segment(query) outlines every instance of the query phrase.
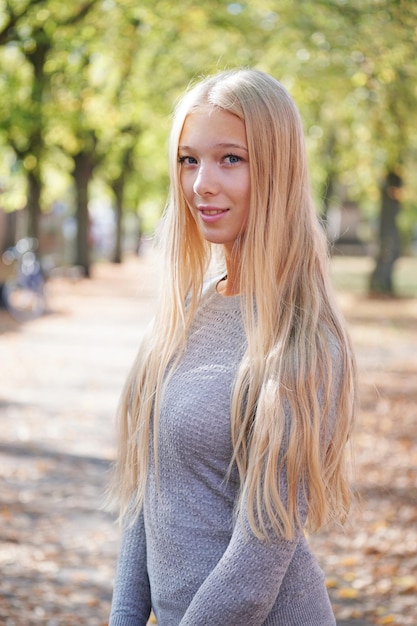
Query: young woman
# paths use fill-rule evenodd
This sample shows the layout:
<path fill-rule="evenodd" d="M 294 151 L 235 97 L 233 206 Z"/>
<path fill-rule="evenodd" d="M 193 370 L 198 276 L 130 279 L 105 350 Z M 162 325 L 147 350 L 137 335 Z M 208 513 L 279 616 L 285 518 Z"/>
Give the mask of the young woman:
<path fill-rule="evenodd" d="M 291 97 L 279 82 L 258 70 L 236 70 L 205 79 L 187 93 L 176 109 L 170 142 L 171 192 L 162 227 L 164 268 L 161 300 L 155 320 L 144 340 L 124 390 L 119 410 L 120 436 L 114 488 L 125 521 L 109 626 L 145 626 L 152 608 L 160 626 L 333 626 L 335 622 L 321 571 L 304 538 L 304 528 L 315 531 L 331 520 L 345 517 L 350 497 L 344 466 L 344 451 L 352 427 L 355 399 L 354 361 L 350 343 L 329 284 L 326 240 L 312 204 L 301 120 Z M 219 251 L 222 270 L 213 277 L 213 262 Z"/>

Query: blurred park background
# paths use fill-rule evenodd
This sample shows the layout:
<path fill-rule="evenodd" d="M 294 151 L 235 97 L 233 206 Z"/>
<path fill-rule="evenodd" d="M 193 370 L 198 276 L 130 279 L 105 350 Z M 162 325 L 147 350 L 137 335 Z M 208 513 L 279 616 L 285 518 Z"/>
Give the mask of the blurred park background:
<path fill-rule="evenodd" d="M 375 293 L 394 293 L 393 272 L 397 257 L 417 253 L 417 6 L 413 0 L 265 0 L 234 2 L 214 0 L 204 3 L 143 0 L 75 0 L 70 3 L 57 0 L 1 0 L 0 7 L 0 247 L 2 251 L 23 236 L 37 237 L 44 271 L 49 272 L 58 266 L 75 265 L 88 276 L 91 262 L 104 258 L 120 263 L 126 250 L 136 249 L 143 233 L 151 235 L 164 207 L 167 191 L 167 137 L 173 105 L 190 81 L 207 73 L 238 66 L 253 66 L 273 74 L 289 89 L 301 112 L 304 123 L 317 208 L 337 253 L 368 255 L 376 260 L 369 277 L 369 290 Z"/>
<path fill-rule="evenodd" d="M 144 329 L 153 312 L 158 260 L 151 242 L 167 196 L 167 143 L 172 107 L 191 80 L 222 69 L 248 65 L 272 73 L 287 87 L 299 107 L 304 124 L 314 195 L 332 255 L 332 275 L 342 309 L 348 320 L 358 358 L 361 406 L 355 443 L 357 456 L 354 484 L 358 497 L 347 529 L 331 528 L 311 540 L 323 565 L 339 625 L 388 624 L 395 626 L 417 626 L 417 3 L 413 0 L 259 0 L 192 2 L 185 0 L 0 0 L 0 289 L 12 284 L 25 248 L 18 245 L 19 255 L 6 252 L 24 238 L 37 242 L 36 255 L 45 282 L 43 314 L 33 319 L 10 315 L 17 312 L 0 306 L 0 587 L 0 624 L 7 626 L 105 626 L 119 535 L 112 516 L 100 510 L 114 448 L 113 416 L 117 398 Z"/>

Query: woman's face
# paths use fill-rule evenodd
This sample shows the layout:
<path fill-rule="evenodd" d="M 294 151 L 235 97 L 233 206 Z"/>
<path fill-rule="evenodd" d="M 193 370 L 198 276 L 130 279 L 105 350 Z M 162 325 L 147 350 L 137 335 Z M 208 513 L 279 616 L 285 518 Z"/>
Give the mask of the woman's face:
<path fill-rule="evenodd" d="M 250 205 L 250 179 L 247 142 L 244 122 L 232 113 L 221 109 L 200 108 L 189 114 L 185 121 L 179 142 L 178 155 L 180 166 L 180 182 L 183 192 L 198 226 L 204 238 L 213 243 L 223 244 L 230 253 L 234 243 L 245 231 Z"/>

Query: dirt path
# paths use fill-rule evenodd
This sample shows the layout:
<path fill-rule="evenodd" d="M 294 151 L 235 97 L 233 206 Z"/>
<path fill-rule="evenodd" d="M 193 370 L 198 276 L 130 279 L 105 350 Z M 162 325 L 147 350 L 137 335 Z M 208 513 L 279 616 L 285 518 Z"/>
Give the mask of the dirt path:
<path fill-rule="evenodd" d="M 111 516 L 100 510 L 110 462 L 114 453 L 113 416 L 119 393 L 143 332 L 154 310 L 155 267 L 149 254 L 119 266 L 95 265 L 92 281 L 55 279 L 49 283 L 49 313 L 45 317 L 19 327 L 0 309 L 0 565 L 0 624 L 6 626 L 104 626 L 107 622 L 119 533 Z M 347 531 L 333 530 L 311 539 L 326 572 L 339 625 L 372 623 L 417 626 L 417 492 L 416 390 L 417 386 L 417 301 L 393 303 L 369 302 L 341 294 L 341 302 L 349 318 L 360 364 L 362 408 L 358 433 L 357 487 L 363 500 L 362 508 L 356 506 Z"/>
<path fill-rule="evenodd" d="M 6 626 L 55 625 L 69 626 L 82 624 L 100 626 L 106 623 L 110 601 L 118 532 L 112 518 L 100 510 L 110 461 L 114 454 L 113 417 L 119 393 L 145 327 L 153 312 L 154 279 L 149 262 L 138 259 L 119 267 L 99 265 L 94 268 L 93 280 L 74 282 L 56 279 L 48 284 L 49 315 L 20 327 L 12 323 L 4 311 L 0 311 L 0 327 L 5 331 L 0 336 L 1 369 L 0 384 L 0 525 L 1 530 L 0 563 L 2 574 L 0 585 L 0 623 Z"/>

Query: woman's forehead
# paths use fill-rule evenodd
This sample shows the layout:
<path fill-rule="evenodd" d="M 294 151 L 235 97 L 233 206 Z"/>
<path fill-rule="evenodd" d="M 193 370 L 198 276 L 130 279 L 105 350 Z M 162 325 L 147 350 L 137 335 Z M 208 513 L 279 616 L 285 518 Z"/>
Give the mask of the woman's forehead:
<path fill-rule="evenodd" d="M 224 109 L 208 107 L 202 107 L 192 111 L 186 116 L 178 144 L 190 146 L 195 143 L 215 143 L 235 145 L 242 148 L 247 149 L 246 131 L 244 122 L 237 116 L 233 113 Z"/>

